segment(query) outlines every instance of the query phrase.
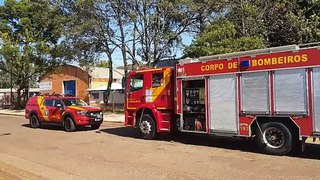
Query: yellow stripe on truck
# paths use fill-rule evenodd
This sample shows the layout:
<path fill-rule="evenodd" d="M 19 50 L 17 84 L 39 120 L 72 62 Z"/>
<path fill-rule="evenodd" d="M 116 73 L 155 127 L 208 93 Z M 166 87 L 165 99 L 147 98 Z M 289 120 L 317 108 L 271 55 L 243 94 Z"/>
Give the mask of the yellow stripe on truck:
<path fill-rule="evenodd" d="M 164 72 L 164 76 L 163 85 L 159 87 L 153 88 L 151 88 L 152 92 L 152 101 L 150 102 L 154 102 L 162 92 L 163 92 L 166 87 L 170 82 L 170 68 L 166 68 L 166 70 Z"/>

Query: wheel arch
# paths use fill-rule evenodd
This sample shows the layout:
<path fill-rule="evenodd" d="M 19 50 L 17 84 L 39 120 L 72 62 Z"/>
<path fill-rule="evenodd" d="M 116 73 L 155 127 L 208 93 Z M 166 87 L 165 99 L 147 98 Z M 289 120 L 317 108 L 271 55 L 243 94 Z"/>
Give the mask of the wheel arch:
<path fill-rule="evenodd" d="M 74 114 L 72 114 L 68 112 L 69 113 L 64 113 L 62 117 L 62 121 L 61 121 L 63 128 L 64 126 L 64 122 L 67 117 L 70 117 L 72 119 L 73 123 L 75 123 L 75 119 L 73 115 Z"/>
<path fill-rule="evenodd" d="M 258 123 L 260 127 L 263 123 L 274 122 L 276 122 L 281 123 L 287 127 L 292 133 L 293 137 L 300 140 L 302 139 L 301 134 L 300 127 L 296 124 L 292 118 L 288 116 L 278 117 L 269 117 L 257 116 L 252 122 L 250 125 L 250 135 L 251 137 L 256 135 L 256 131 L 258 127 Z"/>
<path fill-rule="evenodd" d="M 153 110 L 149 107 L 141 107 L 137 112 L 136 110 L 135 117 L 135 127 L 138 127 L 138 124 L 142 115 L 142 111 L 144 115 L 145 114 L 149 114 L 153 119 L 157 127 L 157 123 L 158 124 L 156 119 L 155 117 L 154 110 Z"/>
<path fill-rule="evenodd" d="M 34 115 L 39 119 L 38 113 L 34 110 L 32 110 L 31 112 L 30 110 L 29 117 L 29 118 Z"/>

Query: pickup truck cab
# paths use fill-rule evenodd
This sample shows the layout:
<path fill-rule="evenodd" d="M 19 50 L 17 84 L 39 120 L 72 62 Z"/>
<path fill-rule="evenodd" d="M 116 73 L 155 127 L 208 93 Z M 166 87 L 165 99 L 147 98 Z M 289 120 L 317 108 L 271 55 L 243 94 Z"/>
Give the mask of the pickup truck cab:
<path fill-rule="evenodd" d="M 77 126 L 83 126 L 90 125 L 92 129 L 98 129 L 103 121 L 103 114 L 102 109 L 98 107 L 88 106 L 85 102 L 78 98 L 74 97 L 58 95 L 53 95 L 49 96 L 36 96 L 30 97 L 26 105 L 25 111 L 25 115 L 26 119 L 29 119 L 30 125 L 33 128 L 37 128 L 43 123 L 48 123 L 61 124 L 67 132 L 75 131 Z"/>

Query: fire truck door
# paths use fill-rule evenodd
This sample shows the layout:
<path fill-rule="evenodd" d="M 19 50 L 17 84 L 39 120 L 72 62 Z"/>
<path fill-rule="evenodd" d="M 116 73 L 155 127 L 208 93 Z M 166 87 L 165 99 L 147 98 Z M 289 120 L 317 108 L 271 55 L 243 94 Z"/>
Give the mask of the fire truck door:
<path fill-rule="evenodd" d="M 129 85 L 127 92 L 127 109 L 130 110 L 136 109 L 137 106 L 144 102 L 145 96 L 144 91 L 145 93 L 144 82 L 144 75 L 142 74 L 136 74 L 138 75 L 131 76 L 129 79 L 130 84 Z"/>
<path fill-rule="evenodd" d="M 171 69 L 169 68 L 165 68 L 167 69 L 163 70 L 150 74 L 151 78 L 151 91 L 146 91 L 150 94 L 146 94 L 147 98 L 147 102 L 151 102 L 155 104 L 156 104 L 157 108 L 162 109 L 172 109 L 173 104 L 171 100 L 172 99 L 172 95 L 171 88 L 172 90 L 171 75 Z"/>
<path fill-rule="evenodd" d="M 320 134 L 320 108 L 319 110 L 320 102 L 320 68 L 314 68 L 313 71 L 313 106 L 313 111 L 314 127 L 313 129 L 314 133 L 319 134 Z"/>
<path fill-rule="evenodd" d="M 209 84 L 209 95 L 210 117 L 210 129 L 214 131 L 218 131 L 232 133 L 236 133 L 238 130 L 237 108 L 236 83 L 236 75 L 221 75 L 219 76 L 214 76 L 210 77 Z"/>

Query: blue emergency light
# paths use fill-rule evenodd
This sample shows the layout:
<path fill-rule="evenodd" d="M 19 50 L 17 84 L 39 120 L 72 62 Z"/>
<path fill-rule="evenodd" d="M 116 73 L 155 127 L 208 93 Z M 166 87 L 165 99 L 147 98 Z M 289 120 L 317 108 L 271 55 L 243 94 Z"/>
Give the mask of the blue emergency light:
<path fill-rule="evenodd" d="M 241 62 L 241 68 L 246 68 L 250 67 L 250 61 L 249 60 L 245 60 Z"/>

